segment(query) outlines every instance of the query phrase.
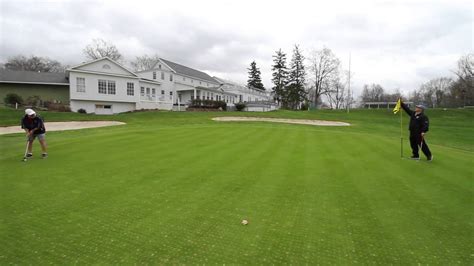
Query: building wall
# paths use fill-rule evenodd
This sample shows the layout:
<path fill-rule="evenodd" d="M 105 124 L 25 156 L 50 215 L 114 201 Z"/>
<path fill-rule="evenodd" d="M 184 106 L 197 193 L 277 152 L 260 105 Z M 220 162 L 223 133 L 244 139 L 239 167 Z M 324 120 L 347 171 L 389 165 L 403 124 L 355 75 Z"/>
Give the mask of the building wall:
<path fill-rule="evenodd" d="M 239 102 L 241 97 L 243 102 L 266 101 L 270 101 L 271 100 L 269 96 L 264 92 L 259 92 L 261 91 L 254 90 L 241 86 L 230 84 L 227 83 L 222 86 L 222 90 L 239 95 Z"/>
<path fill-rule="evenodd" d="M 178 95 L 181 95 L 181 104 L 187 104 L 191 99 L 194 94 L 191 92 L 183 92 L 179 90 L 192 90 L 197 87 L 217 87 L 221 85 L 216 82 L 211 82 L 204 80 L 192 77 L 184 76 L 173 72 L 164 64 L 159 62 L 154 69 L 137 73 L 140 77 L 156 81 L 161 83 L 160 94 L 162 89 L 165 91 L 166 99 L 167 102 L 169 99 L 170 92 L 173 92 L 172 103 L 175 104 L 178 102 Z M 159 69 L 159 64 L 161 64 L 161 69 Z M 170 76 L 172 76 L 172 80 L 170 80 Z"/>
<path fill-rule="evenodd" d="M 20 95 L 25 102 L 28 97 L 34 96 L 38 96 L 44 101 L 59 101 L 60 103 L 69 104 L 69 85 L 48 85 L 26 84 L 0 83 L 0 101 L 3 105 L 5 96 L 10 93 L 14 93 Z"/>
<path fill-rule="evenodd" d="M 84 109 L 87 113 L 106 114 L 112 114 L 126 112 L 136 110 L 136 103 L 114 102 L 99 101 L 87 100 L 71 100 L 70 105 L 72 112 L 76 112 L 80 109 Z M 99 106 L 106 106 L 109 105 L 112 107 L 110 109 L 100 108 L 96 108 Z"/>
<path fill-rule="evenodd" d="M 97 74 L 83 73 L 71 71 L 69 76 L 70 84 L 70 100 L 106 101 L 104 102 L 138 102 L 139 98 L 139 83 L 138 78 L 134 78 L 120 77 Z M 98 83 L 99 79 L 104 80 L 110 80 L 115 81 L 116 94 L 98 94 Z M 78 76 L 85 79 L 85 92 L 77 92 L 77 80 Z M 130 82 L 134 84 L 134 96 L 127 95 L 127 83 Z"/>
<path fill-rule="evenodd" d="M 161 84 L 159 90 L 159 97 L 161 97 L 161 91 L 163 90 L 165 96 L 163 100 L 172 103 L 175 95 L 174 74 L 173 77 L 173 81 L 170 81 L 170 75 L 173 73 L 164 67 L 163 65 L 161 70 L 152 70 L 136 73 L 142 78 L 144 78 L 148 79 L 153 80 L 160 83 Z M 153 72 L 156 72 L 156 79 L 153 79 Z M 161 77 L 161 72 L 165 73 L 164 74 L 164 78 L 162 80 Z M 172 98 L 170 101 L 170 92 L 172 92 Z"/>
<path fill-rule="evenodd" d="M 99 72 L 104 73 L 113 74 L 126 75 L 126 76 L 131 74 L 130 72 L 122 67 L 111 61 L 107 59 L 103 59 L 95 62 L 90 63 L 83 66 L 76 67 L 75 69 L 87 71 Z"/>
<path fill-rule="evenodd" d="M 144 109 L 151 109 L 168 110 L 172 110 L 173 104 L 170 102 L 149 102 L 141 101 L 136 104 L 136 108 L 137 110 Z"/>
<path fill-rule="evenodd" d="M 139 102 L 137 102 L 137 109 L 158 109 L 171 110 L 173 101 L 174 94 L 170 95 L 171 90 L 167 90 L 161 85 L 163 84 L 158 84 L 146 81 L 140 80 L 139 85 L 140 83 L 140 89 Z M 140 93 L 142 88 L 144 89 L 144 94 Z M 153 95 L 153 89 L 155 89 L 155 95 Z M 150 91 L 150 93 L 146 92 Z"/>
<path fill-rule="evenodd" d="M 196 90 L 196 98 L 198 98 L 202 100 L 212 100 L 216 101 L 220 99 L 222 101 L 226 102 L 228 107 L 229 106 L 234 106 L 234 103 L 237 103 L 238 98 L 234 95 L 229 93 L 223 92 L 219 92 L 212 90 L 207 90 L 200 88 Z M 178 91 L 178 94 L 181 95 L 181 99 L 180 103 L 183 104 L 189 104 L 190 102 L 194 97 L 194 91 L 187 90 L 185 91 Z"/>

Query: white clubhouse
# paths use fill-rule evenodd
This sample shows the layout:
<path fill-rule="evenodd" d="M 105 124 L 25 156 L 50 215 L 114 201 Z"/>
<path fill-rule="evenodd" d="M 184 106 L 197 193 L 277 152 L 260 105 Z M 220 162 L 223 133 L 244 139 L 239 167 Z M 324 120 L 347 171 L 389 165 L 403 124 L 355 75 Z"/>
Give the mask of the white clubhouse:
<path fill-rule="evenodd" d="M 247 88 L 238 84 L 209 76 L 204 72 L 160 58 L 151 69 L 137 72 L 133 72 L 114 60 L 105 57 L 72 67 L 67 71 L 69 76 L 70 102 L 71 110 L 76 112 L 83 108 L 87 113 L 106 114 L 112 114 L 144 109 L 183 110 L 190 104 L 193 99 L 224 101 L 230 107 L 239 102 L 270 102 L 270 96 L 263 91 Z"/>

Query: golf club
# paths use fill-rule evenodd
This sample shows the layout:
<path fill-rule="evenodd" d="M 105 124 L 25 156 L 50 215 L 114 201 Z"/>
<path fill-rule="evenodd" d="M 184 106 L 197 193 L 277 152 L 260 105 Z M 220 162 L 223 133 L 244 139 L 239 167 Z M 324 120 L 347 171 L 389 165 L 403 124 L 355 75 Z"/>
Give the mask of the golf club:
<path fill-rule="evenodd" d="M 424 148 L 423 147 L 424 135 L 423 137 L 423 135 L 421 136 L 420 149 Z"/>
<path fill-rule="evenodd" d="M 27 139 L 25 151 L 24 156 L 22 161 L 25 162 L 27 161 L 27 157 L 29 144 L 30 142 L 30 138 L 28 137 Z"/>

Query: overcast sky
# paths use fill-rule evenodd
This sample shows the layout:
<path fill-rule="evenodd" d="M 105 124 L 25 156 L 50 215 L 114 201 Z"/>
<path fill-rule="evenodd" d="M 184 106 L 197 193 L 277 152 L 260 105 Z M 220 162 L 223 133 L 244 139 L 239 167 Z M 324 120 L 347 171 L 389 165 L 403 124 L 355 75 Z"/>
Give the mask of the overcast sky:
<path fill-rule="evenodd" d="M 85 60 L 82 49 L 95 38 L 101 38 L 114 44 L 128 61 L 144 54 L 156 54 L 166 59 L 205 71 L 211 74 L 245 83 L 247 78 L 247 67 L 253 59 L 262 70 L 262 78 L 266 88 L 270 88 L 272 56 L 280 47 L 290 58 L 294 44 L 299 44 L 307 58 L 313 49 L 330 48 L 341 59 L 344 68 L 348 69 L 350 53 L 352 58 L 353 88 L 358 92 L 365 83 L 378 83 L 388 90 L 399 88 L 404 92 L 410 91 L 429 79 L 441 76 L 451 76 L 459 56 L 473 51 L 473 4 L 469 1 L 421 1 L 417 0 L 399 1 L 309 1 L 207 0 L 185 1 L 176 0 L 162 1 L 142 1 L 138 0 L 118 1 L 77 0 L 73 1 L 48 1 L 0 0 L 0 62 L 4 62 L 10 57 L 18 54 L 44 56 L 57 60 L 65 64 L 74 65 Z"/>

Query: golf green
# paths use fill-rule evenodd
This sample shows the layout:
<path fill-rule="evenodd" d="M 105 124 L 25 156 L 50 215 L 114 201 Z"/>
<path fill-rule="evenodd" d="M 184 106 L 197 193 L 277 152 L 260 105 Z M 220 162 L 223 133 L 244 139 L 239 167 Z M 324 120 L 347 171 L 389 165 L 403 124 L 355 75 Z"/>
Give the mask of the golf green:
<path fill-rule="evenodd" d="M 0 135 L 0 264 L 343 264 L 412 264 L 473 265 L 473 247 L 473 213 L 474 110 L 427 110 L 432 126 L 426 138 L 434 155 L 433 162 L 408 160 L 410 153 L 407 138 L 407 115 L 403 116 L 404 158 L 400 158 L 400 118 L 387 110 L 355 110 L 350 113 L 326 110 L 310 112 L 230 113 L 201 113 L 145 112 L 105 116 L 45 112 L 40 114 L 48 121 L 89 120 L 114 120 L 126 122 L 123 126 L 56 132 L 48 132 L 49 159 L 39 159 L 39 144 L 35 142 L 33 159 L 21 163 L 25 142 L 23 134 Z M 330 120 L 349 122 L 350 127 L 325 127 L 257 122 L 215 122 L 210 118 L 225 115 Z M 1 125 L 16 125 L 21 117 L 21 112 L 3 108 L 0 112 Z M 240 224 L 243 219 L 249 220 L 248 226 Z"/>

